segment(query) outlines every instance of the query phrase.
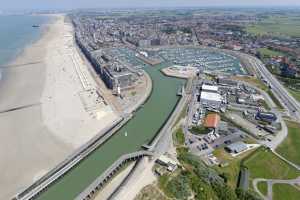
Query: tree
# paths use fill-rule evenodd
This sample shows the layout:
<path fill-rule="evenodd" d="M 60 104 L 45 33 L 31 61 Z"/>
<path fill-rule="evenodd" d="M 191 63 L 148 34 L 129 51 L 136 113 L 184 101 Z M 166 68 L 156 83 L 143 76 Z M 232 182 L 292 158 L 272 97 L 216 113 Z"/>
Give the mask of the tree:
<path fill-rule="evenodd" d="M 236 190 L 236 194 L 239 199 L 240 200 L 261 200 L 261 198 L 254 192 L 249 190 L 247 191 L 243 191 L 243 190 L 239 188 L 237 189 Z"/>
<path fill-rule="evenodd" d="M 181 174 L 176 177 L 175 177 L 170 181 L 168 183 L 166 187 L 166 188 L 168 192 L 169 193 L 177 199 L 181 199 L 183 200 L 187 199 L 190 195 L 190 191 L 188 181 L 189 181 L 187 177 L 182 174 Z"/>
<path fill-rule="evenodd" d="M 223 200 L 238 200 L 238 199 L 234 191 L 235 190 L 233 190 L 227 185 L 225 185 L 213 184 L 213 188 L 216 193 L 218 197 L 218 199 Z"/>

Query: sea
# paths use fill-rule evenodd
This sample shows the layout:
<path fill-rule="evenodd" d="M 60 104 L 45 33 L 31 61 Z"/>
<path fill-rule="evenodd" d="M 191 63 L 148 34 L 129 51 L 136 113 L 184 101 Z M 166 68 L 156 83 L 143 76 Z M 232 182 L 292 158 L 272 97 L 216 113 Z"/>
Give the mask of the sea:
<path fill-rule="evenodd" d="M 3 68 L 7 67 L 6 65 L 18 56 L 26 46 L 31 44 L 37 40 L 42 34 L 43 30 L 43 26 L 49 21 L 49 17 L 45 16 L 37 15 L 0 15 L 0 80 L 2 79 L 3 73 Z M 40 27 L 35 29 L 32 25 L 40 25 Z"/>

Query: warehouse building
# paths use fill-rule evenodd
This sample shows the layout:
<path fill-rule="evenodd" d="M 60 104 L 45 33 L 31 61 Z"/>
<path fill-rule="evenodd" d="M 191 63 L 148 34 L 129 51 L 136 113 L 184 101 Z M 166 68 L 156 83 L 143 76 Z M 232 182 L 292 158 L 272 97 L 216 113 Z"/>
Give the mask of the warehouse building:
<path fill-rule="evenodd" d="M 216 109 L 219 109 L 221 105 L 222 101 L 222 98 L 220 94 L 212 92 L 208 92 L 202 91 L 200 95 L 200 101 L 202 105 L 206 105 L 212 107 Z"/>
<path fill-rule="evenodd" d="M 207 92 L 218 93 L 218 86 L 213 85 L 203 84 L 201 88 L 202 92 Z"/>
<path fill-rule="evenodd" d="M 201 89 L 200 98 L 199 98 L 202 105 L 210 107 L 214 109 L 219 109 L 221 105 L 222 101 L 222 97 L 218 92 L 218 86 L 205 83 L 203 85 L 202 83 Z"/>
<path fill-rule="evenodd" d="M 240 153 L 248 149 L 247 145 L 244 142 L 240 141 L 235 143 L 234 143 L 227 146 L 224 148 L 230 153 Z"/>

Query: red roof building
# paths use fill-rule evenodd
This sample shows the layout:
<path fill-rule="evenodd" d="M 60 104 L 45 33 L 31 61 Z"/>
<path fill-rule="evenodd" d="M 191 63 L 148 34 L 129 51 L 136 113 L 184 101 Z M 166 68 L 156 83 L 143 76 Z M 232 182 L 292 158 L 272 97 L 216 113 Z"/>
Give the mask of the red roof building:
<path fill-rule="evenodd" d="M 208 114 L 205 119 L 204 126 L 204 127 L 209 128 L 217 128 L 219 124 L 220 120 L 220 116 L 217 114 Z"/>

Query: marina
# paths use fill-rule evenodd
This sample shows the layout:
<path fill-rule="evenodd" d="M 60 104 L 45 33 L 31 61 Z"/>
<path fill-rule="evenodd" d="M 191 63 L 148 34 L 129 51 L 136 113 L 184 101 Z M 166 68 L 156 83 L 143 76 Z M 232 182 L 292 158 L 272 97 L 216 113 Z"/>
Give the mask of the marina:
<path fill-rule="evenodd" d="M 37 198 L 42 200 L 63 199 L 72 199 L 74 198 L 98 177 L 118 159 L 124 154 L 134 152 L 142 149 L 142 145 L 148 144 L 159 131 L 166 121 L 174 109 L 178 102 L 182 93 L 183 92 L 182 88 L 186 80 L 164 76 L 160 71 L 162 69 L 170 65 L 165 63 L 151 67 L 146 64 L 143 68 L 149 75 L 151 77 L 153 84 L 153 90 L 147 102 L 136 112 L 134 117 L 120 129 L 105 143 L 93 152 L 85 159 L 67 173 L 59 180 Z M 139 58 L 134 57 L 134 53 L 130 54 L 131 50 L 117 52 L 129 55 L 126 59 L 138 62 L 133 60 Z"/>
<path fill-rule="evenodd" d="M 300 117 L 299 91 L 300 79 L 300 36 L 296 31 L 299 11 L 292 2 L 275 2 L 275 7 L 266 6 L 258 2 L 243 3 L 233 2 L 212 2 L 197 3 L 192 0 L 165 2 L 155 0 L 148 2 L 83 2 L 38 2 L 17 3 L 13 0 L 4 3 L 0 11 L 0 136 L 2 142 L 0 146 L 0 169 L 2 173 L 0 180 L 0 200 L 162 200 L 233 199 L 278 200 L 284 199 L 299 200 L 300 188 L 289 188 L 300 183 L 297 135 Z"/>
<path fill-rule="evenodd" d="M 211 50 L 199 48 L 184 47 L 180 47 L 176 48 L 162 48 L 156 53 L 166 61 L 170 62 L 176 65 L 189 66 L 199 67 L 203 71 L 209 71 L 207 72 L 215 71 L 220 72 L 226 74 L 239 74 L 244 75 L 246 73 L 241 66 L 240 61 L 236 58 L 230 55 L 224 53 L 216 52 Z"/>

